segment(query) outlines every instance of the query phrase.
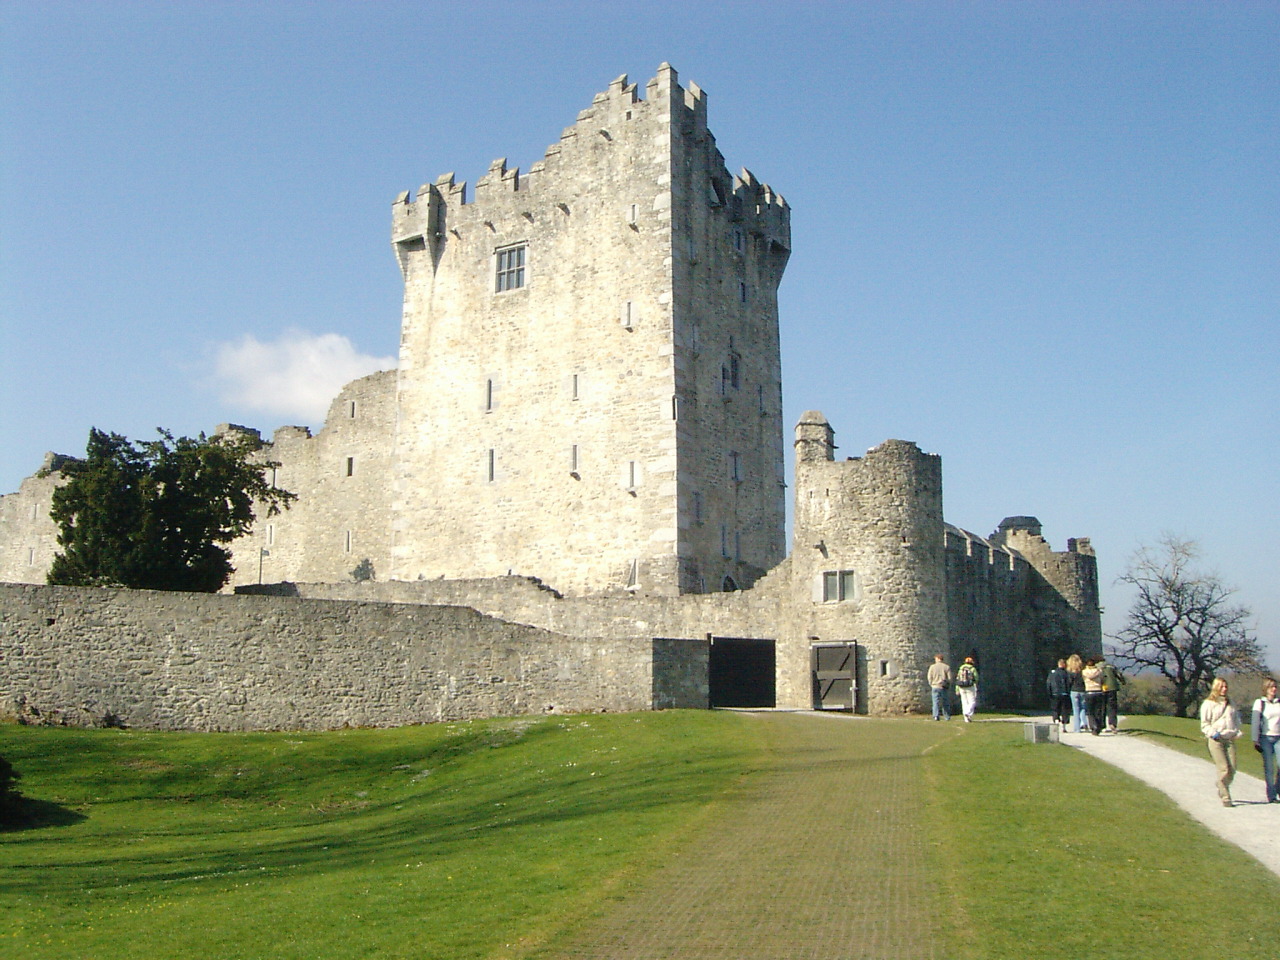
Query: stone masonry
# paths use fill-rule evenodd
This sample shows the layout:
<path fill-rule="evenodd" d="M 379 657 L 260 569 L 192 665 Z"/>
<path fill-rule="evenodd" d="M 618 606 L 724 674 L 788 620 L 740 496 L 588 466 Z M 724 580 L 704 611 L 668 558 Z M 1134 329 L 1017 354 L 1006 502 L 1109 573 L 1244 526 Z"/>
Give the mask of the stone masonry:
<path fill-rule="evenodd" d="M 542 709 L 541 702 L 614 710 L 706 700 L 708 648 L 714 637 L 772 641 L 778 706 L 813 707 L 815 645 L 857 644 L 857 709 L 886 715 L 925 708 L 924 673 L 935 652 L 979 659 L 986 703 L 1037 703 L 1044 674 L 1059 654 L 1101 650 L 1096 560 L 1086 538 L 1052 551 L 1034 517 L 1010 517 L 987 539 L 944 523 L 940 457 L 893 439 L 857 458 L 835 459 L 834 430 L 818 410 L 806 412 L 795 430 L 794 543 L 785 557 L 778 286 L 790 253 L 790 210 L 782 197 L 745 170 L 731 177 L 707 127 L 707 96 L 664 63 L 643 92 L 619 76 L 525 175 L 499 159 L 476 184 L 474 199 L 451 173 L 395 199 L 391 242 L 405 282 L 400 367 L 348 383 L 333 402 L 321 431 L 281 426 L 264 447 L 278 485 L 299 495 L 296 504 L 232 545 L 235 589 L 268 596 L 192 599 L 185 609 L 211 626 L 192 653 L 203 665 L 157 687 L 131 666 L 135 654 L 150 665 L 182 627 L 182 603 L 158 594 L 100 600 L 88 593 L 0 592 L 0 607 L 20 606 L 21 640 L 4 639 L 0 696 L 45 698 L 45 708 L 74 714 L 79 683 L 97 698 L 100 675 L 134 677 L 135 715 L 171 725 L 188 709 L 193 722 L 213 726 L 408 722 L 458 710 L 503 713 Z M 493 682 L 469 699 L 397 699 L 381 689 L 408 656 L 396 646 L 428 620 L 440 641 L 429 649 L 432 664 L 475 665 L 505 629 L 531 650 L 569 643 L 601 652 L 572 662 L 595 693 L 566 692 L 559 674 L 526 670 L 524 692 Z M 291 668 L 257 673 L 260 713 L 217 694 L 251 648 L 262 664 L 313 663 L 297 652 L 300 623 L 337 652 L 368 644 L 370 663 L 358 665 L 342 716 L 311 698 L 292 715 L 299 674 Z M 50 454 L 42 470 L 0 501 L 0 581 L 42 583 L 57 546 L 48 508 L 62 460 Z M 596 683 L 610 657 L 620 658 L 617 683 Z M 57 601 L 47 630 L 33 609 Z M 56 626 L 82 620 L 95 626 L 79 635 Z M 702 693 L 667 695 L 667 682 Z M 79 657 L 76 635 L 94 639 Z"/>

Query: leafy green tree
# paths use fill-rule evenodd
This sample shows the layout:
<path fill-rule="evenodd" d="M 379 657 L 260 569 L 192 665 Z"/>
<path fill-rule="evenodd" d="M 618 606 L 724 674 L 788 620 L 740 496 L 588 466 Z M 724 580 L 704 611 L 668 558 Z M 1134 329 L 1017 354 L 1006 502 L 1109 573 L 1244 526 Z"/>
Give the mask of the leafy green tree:
<path fill-rule="evenodd" d="M 297 497 L 270 484 L 265 473 L 277 463 L 253 459 L 262 442 L 254 435 L 238 432 L 199 438 L 178 437 L 162 429 L 158 440 L 134 443 L 122 436 L 91 429 L 85 459 L 66 463 L 62 468 L 69 481 L 54 492 L 50 517 L 62 528 L 57 539 L 63 551 L 56 555 L 47 578 L 50 584 L 123 586 L 127 588 L 215 592 L 225 584 L 233 571 L 229 552 L 221 547 L 251 531 L 255 502 L 266 505 L 269 515 L 275 515 Z"/>
<path fill-rule="evenodd" d="M 1227 671 L 1265 673 L 1261 648 L 1249 629 L 1251 610 L 1231 602 L 1234 592 L 1215 575 L 1195 568 L 1199 547 L 1193 542 L 1166 536 L 1154 548 L 1141 546 L 1119 581 L 1137 590 L 1125 627 L 1116 635 L 1118 659 L 1140 670 L 1154 670 L 1168 682 L 1175 715 L 1185 717 L 1193 704 L 1205 694 L 1213 678 Z"/>

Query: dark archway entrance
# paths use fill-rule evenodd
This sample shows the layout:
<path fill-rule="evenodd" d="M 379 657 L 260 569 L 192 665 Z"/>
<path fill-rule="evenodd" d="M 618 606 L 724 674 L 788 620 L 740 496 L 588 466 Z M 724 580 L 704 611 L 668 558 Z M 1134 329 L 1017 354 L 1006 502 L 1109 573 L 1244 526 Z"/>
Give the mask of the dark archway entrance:
<path fill-rule="evenodd" d="M 772 707 L 776 705 L 776 681 L 775 644 L 774 640 L 712 637 L 709 658 L 709 690 L 711 707 Z"/>

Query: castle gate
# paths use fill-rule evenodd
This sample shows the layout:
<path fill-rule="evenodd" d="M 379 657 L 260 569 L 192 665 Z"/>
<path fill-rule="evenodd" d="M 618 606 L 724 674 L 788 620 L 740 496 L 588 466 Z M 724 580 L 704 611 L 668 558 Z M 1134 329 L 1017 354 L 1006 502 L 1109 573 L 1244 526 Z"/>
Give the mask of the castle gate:
<path fill-rule="evenodd" d="M 775 641 L 767 639 L 733 638 L 712 637 L 710 642 L 709 665 L 709 698 L 711 707 L 772 707 L 776 706 Z"/>
<path fill-rule="evenodd" d="M 857 705 L 857 674 L 858 646 L 856 642 L 832 642 L 815 644 L 811 648 L 811 664 L 813 683 L 813 709 L 818 710 L 840 710 L 854 712 Z"/>

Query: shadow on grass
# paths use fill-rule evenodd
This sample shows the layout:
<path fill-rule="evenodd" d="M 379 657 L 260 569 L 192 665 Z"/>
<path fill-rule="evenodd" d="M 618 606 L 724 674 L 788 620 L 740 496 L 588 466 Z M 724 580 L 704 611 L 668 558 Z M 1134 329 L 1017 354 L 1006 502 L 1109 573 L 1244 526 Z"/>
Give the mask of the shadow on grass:
<path fill-rule="evenodd" d="M 87 820 L 86 816 L 62 805 L 42 800 L 21 797 L 9 801 L 8 805 L 0 813 L 0 833 L 7 833 L 51 827 L 63 827 L 72 826 Z"/>
<path fill-rule="evenodd" d="M 189 834 L 169 834 L 160 849 L 136 848 L 127 854 L 116 844 L 85 850 L 74 867 L 50 873 L 45 864 L 34 861 L 10 865 L 0 877 L 0 892 L 14 893 L 38 889 L 55 892 L 117 886 L 121 875 L 136 883 L 170 883 L 246 874 L 276 875 L 344 870 L 378 861 L 408 858 L 428 860 L 504 844 L 510 836 L 536 832 L 599 833 L 598 823 L 622 810 L 635 817 L 677 802 L 703 802 L 716 792 L 715 785 L 727 771 L 741 769 L 747 756 L 731 750 L 695 768 L 682 758 L 645 766 L 643 777 L 635 770 L 620 776 L 598 776 L 588 770 L 550 785 L 541 782 L 447 779 L 423 785 L 421 792 L 318 821 L 303 814 L 273 827 L 244 828 L 233 823 L 222 826 L 205 817 L 193 817 Z M 535 740 L 546 732 L 533 730 Z"/>
<path fill-rule="evenodd" d="M 1123 734 L 1138 735 L 1149 737 L 1158 742 L 1162 740 L 1170 742 L 1178 741 L 1190 744 L 1203 744 L 1203 737 L 1197 736 L 1188 736 L 1163 730 L 1154 729 L 1149 727 L 1135 726 L 1129 723 L 1119 732 Z"/>

